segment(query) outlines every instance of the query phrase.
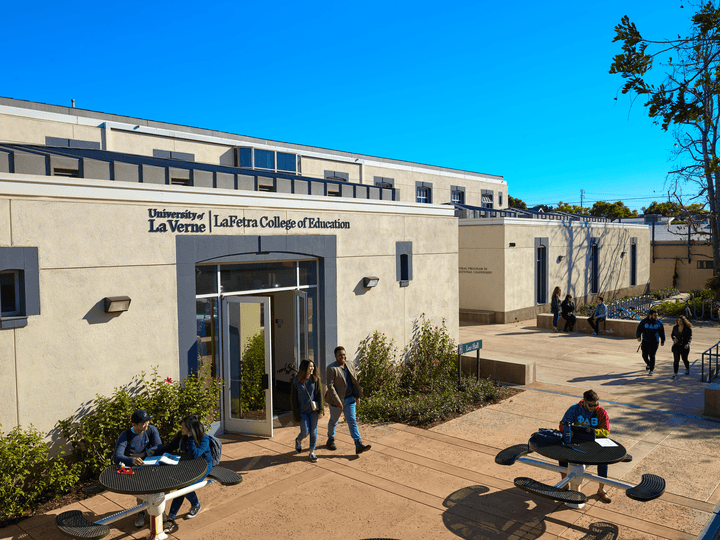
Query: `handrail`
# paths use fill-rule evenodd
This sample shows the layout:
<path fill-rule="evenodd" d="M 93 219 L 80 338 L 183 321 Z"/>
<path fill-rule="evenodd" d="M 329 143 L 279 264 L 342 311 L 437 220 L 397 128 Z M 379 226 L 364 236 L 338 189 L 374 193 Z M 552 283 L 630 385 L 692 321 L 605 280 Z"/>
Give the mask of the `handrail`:
<path fill-rule="evenodd" d="M 701 382 L 710 382 L 714 378 L 718 376 L 718 369 L 720 366 L 720 341 L 713 346 L 712 346 L 701 354 Z M 706 354 L 708 357 L 708 368 L 707 381 L 705 377 L 705 360 Z M 715 359 L 715 367 L 714 374 L 713 376 L 712 363 L 713 356 Z"/>

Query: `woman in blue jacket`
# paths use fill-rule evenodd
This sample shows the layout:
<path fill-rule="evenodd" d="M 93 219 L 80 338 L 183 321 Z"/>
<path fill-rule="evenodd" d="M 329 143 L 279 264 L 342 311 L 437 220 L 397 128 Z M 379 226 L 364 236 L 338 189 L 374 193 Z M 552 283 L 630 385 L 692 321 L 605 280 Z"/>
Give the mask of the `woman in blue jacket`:
<path fill-rule="evenodd" d="M 210 449 L 210 440 L 197 416 L 191 415 L 183 419 L 181 423 L 181 430 L 170 443 L 159 450 L 157 454 L 179 450 L 193 459 L 203 457 L 207 461 L 208 467 L 206 474 L 198 482 L 205 478 L 212 471 L 212 457 Z M 172 531 L 175 526 L 174 520 L 185 498 L 190 502 L 191 507 L 187 515 L 188 519 L 194 518 L 199 512 L 201 507 L 195 491 L 179 497 L 172 500 L 167 521 L 164 528 L 166 533 Z"/>

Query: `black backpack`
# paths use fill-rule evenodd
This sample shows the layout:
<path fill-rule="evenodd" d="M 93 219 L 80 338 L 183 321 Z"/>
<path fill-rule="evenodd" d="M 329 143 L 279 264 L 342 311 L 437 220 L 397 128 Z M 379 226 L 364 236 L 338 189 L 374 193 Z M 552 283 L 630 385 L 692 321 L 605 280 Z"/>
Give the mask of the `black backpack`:
<path fill-rule="evenodd" d="M 212 435 L 208 435 L 209 439 L 210 452 L 211 454 L 213 467 L 219 465 L 222 455 L 222 442 L 218 439 Z"/>

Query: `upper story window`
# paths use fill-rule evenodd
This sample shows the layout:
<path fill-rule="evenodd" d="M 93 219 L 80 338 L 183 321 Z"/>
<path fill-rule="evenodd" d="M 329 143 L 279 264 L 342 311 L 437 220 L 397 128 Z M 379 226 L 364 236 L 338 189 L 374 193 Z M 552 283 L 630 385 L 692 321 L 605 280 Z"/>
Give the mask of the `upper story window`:
<path fill-rule="evenodd" d="M 485 208 L 490 208 L 490 209 L 494 208 L 493 192 L 489 190 L 481 190 L 481 206 Z"/>
<path fill-rule="evenodd" d="M 394 179 L 392 178 L 382 177 L 378 176 L 374 176 L 374 185 L 378 187 L 385 188 L 394 188 Z"/>
<path fill-rule="evenodd" d="M 451 186 L 451 202 L 454 204 L 465 204 L 465 188 L 460 186 Z"/>
<path fill-rule="evenodd" d="M 254 168 L 289 172 L 296 173 L 298 168 L 297 163 L 297 154 L 247 147 L 239 147 L 237 150 L 237 167 Z"/>
<path fill-rule="evenodd" d="M 330 180 L 349 181 L 349 173 L 340 172 L 336 171 L 324 170 L 324 178 Z"/>
<path fill-rule="evenodd" d="M 432 183 L 424 182 L 416 182 L 416 202 L 423 203 L 432 204 Z"/>
<path fill-rule="evenodd" d="M 503 194 L 502 192 L 498 192 L 498 206 L 500 209 L 503 205 Z"/>
<path fill-rule="evenodd" d="M 9 270 L 0 272 L 0 316 L 14 316 L 20 314 L 20 282 L 21 280 L 20 271 L 16 270 Z"/>

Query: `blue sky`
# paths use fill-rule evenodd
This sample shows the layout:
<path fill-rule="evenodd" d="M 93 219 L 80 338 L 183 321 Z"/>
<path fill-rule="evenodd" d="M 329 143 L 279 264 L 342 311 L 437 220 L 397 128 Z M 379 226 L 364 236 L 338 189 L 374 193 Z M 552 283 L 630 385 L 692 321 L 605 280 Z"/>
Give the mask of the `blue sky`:
<path fill-rule="evenodd" d="M 612 57 L 621 47 L 612 41 L 615 26 L 626 13 L 644 34 L 669 37 L 686 31 L 691 10 L 678 0 L 610 1 L 579 6 L 577 2 L 388 2 L 240 2 L 32 2 L 13 2 L 3 7 L 3 60 L 0 75 L 0 96 L 67 106 L 72 98 L 80 108 L 504 176 L 511 195 L 532 204 L 580 203 L 580 189 L 585 190 L 585 202 L 622 200 L 633 209 L 667 198 L 665 181 L 673 139 L 650 121 L 640 103 L 618 93 L 623 79 L 607 74 Z"/>

